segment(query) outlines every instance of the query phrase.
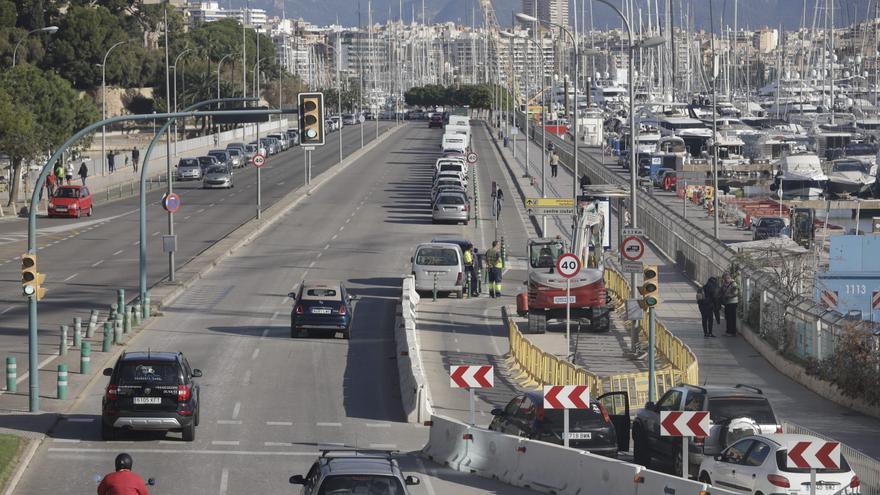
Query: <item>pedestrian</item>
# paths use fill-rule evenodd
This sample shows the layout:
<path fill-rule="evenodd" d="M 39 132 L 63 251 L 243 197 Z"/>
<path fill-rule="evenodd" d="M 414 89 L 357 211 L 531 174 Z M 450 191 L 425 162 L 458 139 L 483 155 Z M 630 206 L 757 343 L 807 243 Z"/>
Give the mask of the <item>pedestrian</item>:
<path fill-rule="evenodd" d="M 498 241 L 494 240 L 491 246 L 484 255 L 486 260 L 489 271 L 488 277 L 489 283 L 489 293 L 491 298 L 501 297 L 501 288 L 503 261 L 498 248 Z"/>
<path fill-rule="evenodd" d="M 112 174 L 115 170 L 115 156 L 112 151 L 111 151 L 107 153 L 108 172 Z"/>
<path fill-rule="evenodd" d="M 701 317 L 703 333 L 705 338 L 714 337 L 713 330 L 713 323 L 714 301 L 710 289 L 706 284 L 697 289 L 696 298 Z"/>
<path fill-rule="evenodd" d="M 557 177 L 558 173 L 559 157 L 555 150 L 551 150 L 550 157 L 551 177 Z"/>
<path fill-rule="evenodd" d="M 736 326 L 737 310 L 739 294 L 739 288 L 729 273 L 725 273 L 722 277 L 720 292 L 720 296 L 721 302 L 724 306 L 724 315 L 726 322 L 726 336 L 735 337 L 737 331 Z"/>
<path fill-rule="evenodd" d="M 83 187 L 86 183 L 86 178 L 88 175 L 88 168 L 86 164 L 85 160 L 83 160 L 79 168 L 78 175 L 80 176 Z"/>
<path fill-rule="evenodd" d="M 712 314 L 714 315 L 715 323 L 719 325 L 721 324 L 721 311 L 722 305 L 720 297 L 720 289 L 717 277 L 712 276 L 708 279 L 704 287 L 706 288 L 707 295 L 712 299 Z"/>
<path fill-rule="evenodd" d="M 465 270 L 465 275 L 470 281 L 470 291 L 469 296 L 474 297 L 478 296 L 477 289 L 477 281 L 473 248 L 473 244 L 466 244 L 463 255 Z"/>
<path fill-rule="evenodd" d="M 74 173 L 74 167 L 72 162 L 68 160 L 66 167 L 65 173 L 65 177 L 67 185 L 71 185 Z"/>
<path fill-rule="evenodd" d="M 56 187 L 56 176 L 54 172 L 50 172 L 46 180 L 46 186 L 48 197 L 51 198 L 54 196 L 54 192 Z"/>
<path fill-rule="evenodd" d="M 124 159 L 124 166 L 126 169 L 129 165 L 129 158 L 128 154 L 125 154 Z"/>
<path fill-rule="evenodd" d="M 138 148 L 134 148 L 131 153 L 132 157 L 132 161 L 134 170 L 134 173 L 137 173 L 138 169 L 139 161 L 139 150 Z"/>
<path fill-rule="evenodd" d="M 582 191 L 587 187 L 591 185 L 591 181 L 587 174 L 585 172 L 580 179 L 579 183 Z"/>
<path fill-rule="evenodd" d="M 54 169 L 54 173 L 56 177 L 56 182 L 57 186 L 63 185 L 63 179 L 65 175 L 65 170 L 63 164 L 57 162 Z"/>
<path fill-rule="evenodd" d="M 495 207 L 494 209 L 496 217 L 496 221 L 500 219 L 501 211 L 503 204 L 504 197 L 502 191 L 499 187 L 496 192 L 495 199 Z"/>

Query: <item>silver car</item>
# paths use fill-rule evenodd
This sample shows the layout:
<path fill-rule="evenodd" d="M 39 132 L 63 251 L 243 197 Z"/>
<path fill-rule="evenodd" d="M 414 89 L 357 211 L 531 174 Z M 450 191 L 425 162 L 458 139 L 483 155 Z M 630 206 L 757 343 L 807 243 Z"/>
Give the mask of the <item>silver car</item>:
<path fill-rule="evenodd" d="M 180 181 L 191 180 L 200 180 L 202 177 L 202 170 L 198 158 L 181 158 L 177 166 L 176 176 L 176 180 Z"/>
<path fill-rule="evenodd" d="M 225 151 L 229 154 L 231 163 L 233 168 L 239 168 L 245 165 L 243 154 L 241 149 L 237 148 L 229 148 Z"/>
<path fill-rule="evenodd" d="M 407 486 L 420 484 L 420 479 L 412 475 L 404 476 L 392 452 L 344 450 L 324 451 L 305 475 L 294 475 L 289 478 L 290 484 L 303 485 L 302 494 L 375 494 L 408 495 Z"/>
<path fill-rule="evenodd" d="M 438 195 L 434 202 L 432 214 L 432 223 L 445 222 L 461 222 L 467 225 L 469 220 L 469 205 L 465 195 L 457 192 L 443 192 Z"/>
<path fill-rule="evenodd" d="M 412 272 L 415 277 L 415 290 L 424 292 L 431 291 L 435 289 L 439 292 L 455 292 L 461 299 L 464 289 L 463 281 L 464 273 L 463 255 L 460 247 L 453 243 L 440 242 L 419 244 L 416 249 L 414 255 L 411 259 L 412 265 Z"/>
<path fill-rule="evenodd" d="M 216 165 L 208 168 L 205 172 L 203 183 L 203 188 L 230 188 L 234 187 L 233 177 L 233 173 L 230 167 L 222 165 Z"/>

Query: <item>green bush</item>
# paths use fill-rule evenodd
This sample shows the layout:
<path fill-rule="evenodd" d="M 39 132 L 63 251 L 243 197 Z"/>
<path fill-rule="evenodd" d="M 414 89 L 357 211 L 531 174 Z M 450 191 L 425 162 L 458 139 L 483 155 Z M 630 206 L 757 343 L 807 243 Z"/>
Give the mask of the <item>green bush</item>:
<path fill-rule="evenodd" d="M 847 328 L 839 337 L 836 343 L 834 353 L 829 357 L 821 361 L 813 359 L 806 364 L 807 373 L 835 384 L 846 397 L 859 398 L 871 405 L 880 405 L 880 390 L 877 386 L 880 381 L 880 354 L 877 350 L 875 337 L 862 329 Z"/>

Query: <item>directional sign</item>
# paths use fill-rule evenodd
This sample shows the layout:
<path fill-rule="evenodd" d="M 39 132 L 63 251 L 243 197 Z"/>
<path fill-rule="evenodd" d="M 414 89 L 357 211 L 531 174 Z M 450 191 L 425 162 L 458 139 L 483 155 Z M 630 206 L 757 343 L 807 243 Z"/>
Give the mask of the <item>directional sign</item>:
<path fill-rule="evenodd" d="M 645 252 L 645 245 L 640 237 L 632 236 L 623 239 L 620 247 L 622 256 L 627 260 L 632 261 L 637 261 L 641 259 Z"/>
<path fill-rule="evenodd" d="M 452 388 L 490 388 L 494 387 L 494 368 L 490 365 L 482 365 L 474 366 L 463 365 L 459 366 L 450 366 L 450 383 Z"/>
<path fill-rule="evenodd" d="M 571 278 L 577 275 L 581 269 L 581 261 L 574 253 L 564 253 L 557 258 L 556 269 L 558 274 L 565 278 Z"/>
<path fill-rule="evenodd" d="M 258 168 L 262 167 L 265 163 L 265 156 L 262 154 L 257 153 L 259 154 L 255 154 L 251 161 L 252 161 L 253 165 Z"/>
<path fill-rule="evenodd" d="M 528 208 L 574 208 L 574 198 L 535 198 L 529 197 L 525 199 L 525 207 Z"/>
<path fill-rule="evenodd" d="M 546 386 L 543 387 L 544 409 L 589 409 L 590 398 L 588 386 L 584 385 Z"/>
<path fill-rule="evenodd" d="M 624 237 L 634 236 L 643 237 L 645 236 L 645 231 L 641 228 L 621 228 L 621 235 Z"/>
<path fill-rule="evenodd" d="M 622 273 L 642 273 L 644 269 L 643 261 L 636 261 L 622 260 L 620 264 Z"/>
<path fill-rule="evenodd" d="M 528 208 L 527 211 L 528 215 L 533 216 L 538 215 L 561 216 L 572 216 L 574 213 L 574 208 L 563 208 L 541 207 L 536 207 L 532 208 Z"/>
<path fill-rule="evenodd" d="M 166 211 L 173 213 L 177 211 L 181 204 L 180 198 L 177 194 L 172 192 L 167 194 L 163 198 L 163 206 Z"/>
<path fill-rule="evenodd" d="M 478 158 L 478 154 L 475 152 L 471 152 L 467 154 L 467 162 L 471 164 L 473 164 L 477 162 Z"/>
<path fill-rule="evenodd" d="M 661 436 L 690 437 L 709 437 L 710 419 L 708 411 L 692 411 L 688 412 L 676 411 L 661 411 L 661 419 L 660 430 Z"/>
<path fill-rule="evenodd" d="M 840 463 L 840 443 L 818 440 L 810 441 L 797 442 L 789 448 L 787 456 L 790 467 L 794 467 L 808 469 L 839 469 Z"/>

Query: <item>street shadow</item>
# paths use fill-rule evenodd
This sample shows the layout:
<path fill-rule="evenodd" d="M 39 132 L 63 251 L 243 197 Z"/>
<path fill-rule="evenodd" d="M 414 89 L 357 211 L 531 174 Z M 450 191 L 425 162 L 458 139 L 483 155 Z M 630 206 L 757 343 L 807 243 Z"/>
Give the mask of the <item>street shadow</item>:
<path fill-rule="evenodd" d="M 214 332 L 232 335 L 257 338 L 263 337 L 263 333 L 267 331 L 265 338 L 281 338 L 290 339 L 290 324 L 287 322 L 288 318 L 285 314 L 284 323 L 271 325 L 233 326 L 208 326 L 207 330 Z"/>

